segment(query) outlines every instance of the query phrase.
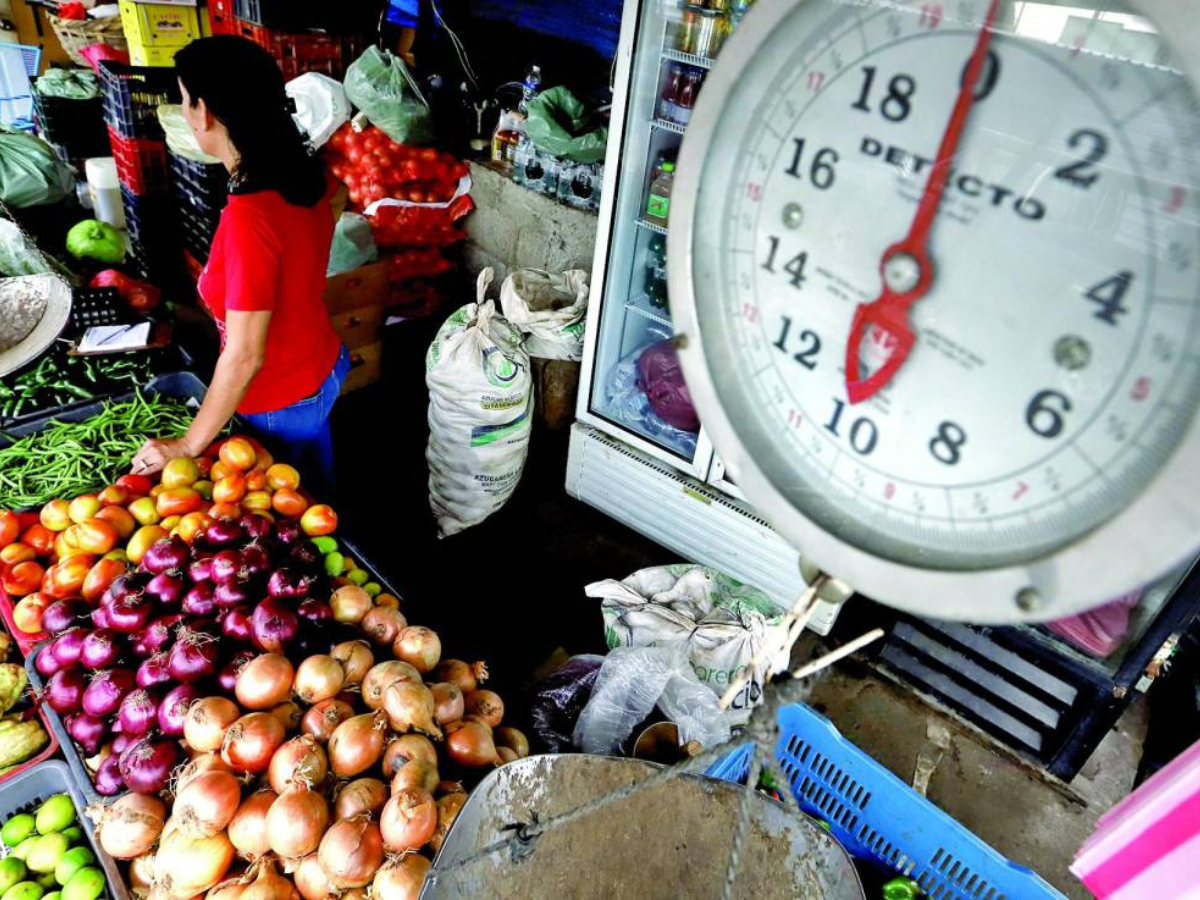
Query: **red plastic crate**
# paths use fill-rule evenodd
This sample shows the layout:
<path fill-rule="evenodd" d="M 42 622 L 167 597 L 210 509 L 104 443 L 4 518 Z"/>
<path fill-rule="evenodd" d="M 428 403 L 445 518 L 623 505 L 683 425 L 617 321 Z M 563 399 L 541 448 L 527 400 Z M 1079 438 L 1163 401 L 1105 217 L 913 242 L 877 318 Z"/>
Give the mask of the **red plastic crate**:
<path fill-rule="evenodd" d="M 109 136 L 119 180 L 136 195 L 141 195 L 166 191 L 169 184 L 169 169 L 166 142 L 162 140 L 123 137 L 110 126 Z"/>
<path fill-rule="evenodd" d="M 5 627 L 23 657 L 28 656 L 31 650 L 38 644 L 48 639 L 50 635 L 44 632 L 33 634 L 27 634 L 16 627 L 13 616 L 15 604 L 12 599 L 4 590 L 0 588 L 0 615 L 3 619 Z"/>
<path fill-rule="evenodd" d="M 268 51 L 277 60 L 286 81 L 306 72 L 317 72 L 339 79 L 344 76 L 347 65 L 357 55 L 362 43 L 361 39 L 332 36 L 326 34 L 285 32 L 263 26 L 241 19 L 237 19 L 237 34 L 253 41 Z"/>
<path fill-rule="evenodd" d="M 208 7 L 208 12 L 211 30 L 213 35 L 224 34 L 238 34 L 238 23 L 235 18 L 234 7 L 234 0 L 209 0 Z"/>

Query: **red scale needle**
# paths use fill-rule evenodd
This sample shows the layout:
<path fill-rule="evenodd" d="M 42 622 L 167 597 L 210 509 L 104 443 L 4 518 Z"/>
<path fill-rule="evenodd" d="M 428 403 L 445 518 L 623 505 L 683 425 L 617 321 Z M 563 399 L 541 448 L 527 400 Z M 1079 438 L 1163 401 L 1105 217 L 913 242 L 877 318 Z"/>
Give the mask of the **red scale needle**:
<path fill-rule="evenodd" d="M 907 358 L 916 341 L 908 318 L 913 304 L 927 294 L 933 283 L 933 264 L 928 251 L 929 238 L 968 117 L 974 102 L 974 91 L 986 60 L 1000 1 L 992 0 L 986 19 L 981 30 L 909 233 L 900 241 L 887 248 L 881 259 L 880 272 L 884 282 L 880 297 L 868 304 L 860 304 L 856 309 L 846 350 L 846 386 L 849 401 L 853 404 L 869 399 L 889 384 Z M 884 334 L 889 353 L 885 362 L 865 379 L 860 376 L 862 345 L 871 327 Z M 888 281 L 897 280 L 895 272 L 907 269 L 916 283 L 895 291 Z M 894 272 L 889 279 L 889 265 Z"/>

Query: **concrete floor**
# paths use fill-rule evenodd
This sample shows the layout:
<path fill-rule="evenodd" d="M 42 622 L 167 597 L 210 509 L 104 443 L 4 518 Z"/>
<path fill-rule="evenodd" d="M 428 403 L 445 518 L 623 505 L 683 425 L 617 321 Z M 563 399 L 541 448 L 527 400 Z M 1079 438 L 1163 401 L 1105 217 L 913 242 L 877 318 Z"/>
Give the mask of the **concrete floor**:
<path fill-rule="evenodd" d="M 488 659 L 500 690 L 517 693 L 538 664 L 560 646 L 570 653 L 604 652 L 601 622 L 596 604 L 584 597 L 583 587 L 596 579 L 625 576 L 641 567 L 674 562 L 669 553 L 564 495 L 565 436 L 535 432 L 523 484 L 507 507 L 485 523 L 444 542 L 436 539 L 426 499 L 424 349 L 440 321 L 407 323 L 388 341 L 384 382 L 343 398 L 334 414 L 341 512 L 365 550 L 403 593 L 408 618 L 438 629 L 453 656 Z M 851 661 L 817 683 L 811 699 L 853 742 L 910 784 L 921 760 L 928 773 L 928 797 L 1007 857 L 1031 868 L 1073 900 L 1091 896 L 1070 876 L 1067 866 L 1101 814 L 1131 790 L 1146 724 L 1144 705 L 1136 702 L 1071 785 L 1051 782 L 970 728 L 957 723 L 860 664 Z M 940 757 L 932 735 L 947 734 Z"/>

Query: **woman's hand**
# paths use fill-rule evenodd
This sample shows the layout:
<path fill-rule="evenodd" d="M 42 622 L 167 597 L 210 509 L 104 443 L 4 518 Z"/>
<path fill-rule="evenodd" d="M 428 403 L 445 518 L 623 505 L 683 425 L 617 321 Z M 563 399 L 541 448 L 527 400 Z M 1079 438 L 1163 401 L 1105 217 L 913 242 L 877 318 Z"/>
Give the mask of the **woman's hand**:
<path fill-rule="evenodd" d="M 195 456 L 186 438 L 161 439 L 148 439 L 135 456 L 132 465 L 132 475 L 152 475 L 162 470 L 171 459 Z"/>

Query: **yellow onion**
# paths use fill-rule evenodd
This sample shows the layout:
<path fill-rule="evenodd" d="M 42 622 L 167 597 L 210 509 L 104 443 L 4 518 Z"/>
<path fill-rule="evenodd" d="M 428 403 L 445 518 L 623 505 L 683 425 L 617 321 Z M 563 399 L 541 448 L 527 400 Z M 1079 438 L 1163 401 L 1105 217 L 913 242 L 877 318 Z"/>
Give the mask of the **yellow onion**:
<path fill-rule="evenodd" d="M 383 845 L 380 829 L 366 814 L 356 818 L 337 822 L 332 825 L 321 840 L 318 853 L 321 867 L 336 888 L 341 889 L 363 887 L 371 883 L 383 859 Z"/>
<path fill-rule="evenodd" d="M 422 759 L 415 759 L 407 762 L 397 771 L 392 781 L 391 788 L 393 793 L 406 789 L 419 789 L 431 793 L 436 789 L 440 779 L 437 768 Z"/>
<path fill-rule="evenodd" d="M 164 830 L 166 819 L 166 807 L 159 797 L 130 793 L 120 797 L 101 812 L 97 826 L 97 834 L 101 847 L 112 857 L 118 859 L 133 859 L 149 852 Z"/>
<path fill-rule="evenodd" d="M 269 809 L 277 798 L 277 793 L 268 789 L 262 789 L 244 800 L 235 813 L 228 827 L 228 835 L 239 856 L 251 862 L 255 861 L 264 854 L 270 851 L 270 843 L 267 836 L 266 820 Z"/>
<path fill-rule="evenodd" d="M 418 900 L 431 864 L 429 860 L 417 854 L 409 854 L 399 859 L 390 861 L 377 872 L 373 883 L 371 893 L 373 900 Z"/>
<path fill-rule="evenodd" d="M 302 859 L 296 867 L 293 873 L 293 877 L 297 890 L 305 900 L 322 900 L 338 892 L 321 867 L 317 853 L 312 853 Z"/>
<path fill-rule="evenodd" d="M 327 757 L 323 748 L 310 735 L 302 735 L 285 742 L 275 751 L 268 768 L 268 781 L 272 789 L 277 793 L 282 793 L 294 781 L 303 780 L 309 787 L 317 787 L 324 783 L 328 770 Z"/>
<path fill-rule="evenodd" d="M 369 644 L 362 640 L 345 641 L 334 647 L 330 655 L 342 665 L 344 673 L 346 686 L 360 685 L 368 671 L 374 666 L 374 655 Z"/>
<path fill-rule="evenodd" d="M 395 732 L 402 734 L 413 730 L 437 739 L 442 738 L 442 730 L 434 719 L 435 703 L 432 692 L 424 684 L 409 682 L 395 682 L 386 689 L 384 699 L 384 706 L 390 725 Z"/>
<path fill-rule="evenodd" d="M 177 900 L 187 900 L 205 892 L 224 878 L 234 858 L 235 851 L 224 831 L 211 836 L 192 835 L 180 828 L 165 829 L 156 857 L 156 885 Z"/>
<path fill-rule="evenodd" d="M 246 887 L 238 900 L 299 900 L 299 895 L 292 881 L 278 873 L 274 860 L 267 858 L 255 863 L 254 878 Z"/>
<path fill-rule="evenodd" d="M 454 822 L 461 811 L 467 800 L 467 793 L 459 791 L 460 792 L 449 793 L 437 799 L 438 815 L 438 822 L 434 834 L 430 840 L 430 846 L 435 852 L 439 852 Z"/>
<path fill-rule="evenodd" d="M 295 783 L 279 795 L 268 811 L 266 819 L 267 838 L 272 851 L 283 858 L 301 858 L 317 849 L 329 821 L 329 808 L 324 798 L 303 783 Z"/>
<path fill-rule="evenodd" d="M 392 684 L 399 681 L 422 683 L 421 673 L 409 664 L 399 660 L 389 660 L 375 665 L 367 673 L 362 682 L 361 688 L 363 699 L 368 708 L 375 710 L 383 708 L 386 689 Z"/>
<path fill-rule="evenodd" d="M 357 775 L 373 767 L 382 755 L 384 738 L 383 731 L 387 724 L 387 717 L 381 712 L 355 716 L 340 724 L 331 736 L 328 746 L 329 765 L 338 778 L 349 778 Z"/>
<path fill-rule="evenodd" d="M 241 802 L 240 782 L 230 773 L 212 769 L 189 781 L 184 789 L 177 794 L 171 818 L 178 821 L 180 827 L 198 835 L 210 836 L 224 830 L 229 825 Z"/>
<path fill-rule="evenodd" d="M 383 782 L 374 778 L 360 778 L 344 785 L 336 796 L 334 814 L 336 820 L 350 819 L 364 813 L 374 816 L 380 812 L 388 798 L 388 786 Z"/>
<path fill-rule="evenodd" d="M 436 829 L 438 817 L 436 804 L 431 794 L 424 790 L 407 788 L 394 792 L 381 813 L 380 824 L 384 847 L 390 852 L 404 852 L 418 850 L 428 842 Z"/>

